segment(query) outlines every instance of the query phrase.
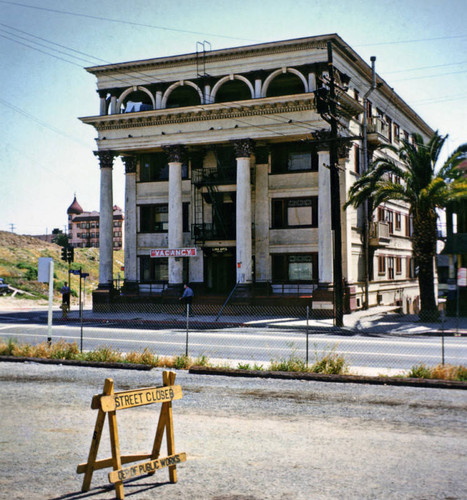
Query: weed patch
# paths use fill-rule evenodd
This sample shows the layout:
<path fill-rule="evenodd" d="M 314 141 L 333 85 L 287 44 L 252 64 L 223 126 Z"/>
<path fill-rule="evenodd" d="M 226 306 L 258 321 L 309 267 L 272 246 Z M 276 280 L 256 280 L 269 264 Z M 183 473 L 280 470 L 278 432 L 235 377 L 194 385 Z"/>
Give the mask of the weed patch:
<path fill-rule="evenodd" d="M 467 367 L 462 365 L 451 365 L 447 364 L 443 365 L 442 364 L 432 367 L 428 367 L 422 363 L 417 365 L 413 366 L 408 375 L 408 377 L 413 378 L 435 379 L 459 381 L 467 381 Z"/>

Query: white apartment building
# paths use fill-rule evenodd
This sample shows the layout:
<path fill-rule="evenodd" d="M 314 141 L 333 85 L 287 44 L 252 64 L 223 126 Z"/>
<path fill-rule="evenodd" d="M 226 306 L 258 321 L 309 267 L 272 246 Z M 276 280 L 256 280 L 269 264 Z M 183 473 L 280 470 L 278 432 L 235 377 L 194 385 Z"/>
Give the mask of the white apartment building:
<path fill-rule="evenodd" d="M 317 110 L 316 90 L 329 84 L 328 43 L 332 44 L 334 72 L 337 84 L 338 134 L 348 140 L 340 143 L 338 165 L 341 206 L 346 200 L 349 187 L 363 171 L 363 118 L 367 116 L 367 145 L 370 157 L 379 144 L 394 144 L 416 132 L 428 138 L 434 131 L 379 77 L 364 110 L 363 97 L 372 85 L 372 68 L 349 46 L 335 34 L 86 68 L 96 79 L 100 100 L 99 115 L 80 119 L 96 129 L 101 178 L 100 235 L 100 289 L 103 293 L 112 284 L 112 171 L 114 157 L 121 156 L 125 166 L 125 283 L 143 289 L 148 283 L 176 289 L 188 281 L 201 293 L 226 294 L 237 284 L 245 296 L 259 294 L 272 297 L 309 296 L 314 309 L 332 309 L 333 257 L 334 232 L 331 221 L 331 203 L 336 194 L 330 187 L 330 125 Z M 414 302 L 419 292 L 413 269 L 409 208 L 396 201 L 377 208 L 371 220 L 368 292 L 370 305 Z M 364 211 L 351 208 L 341 212 L 342 265 L 347 311 L 363 306 L 365 288 Z M 196 257 L 153 257 L 156 249 L 196 248 Z"/>

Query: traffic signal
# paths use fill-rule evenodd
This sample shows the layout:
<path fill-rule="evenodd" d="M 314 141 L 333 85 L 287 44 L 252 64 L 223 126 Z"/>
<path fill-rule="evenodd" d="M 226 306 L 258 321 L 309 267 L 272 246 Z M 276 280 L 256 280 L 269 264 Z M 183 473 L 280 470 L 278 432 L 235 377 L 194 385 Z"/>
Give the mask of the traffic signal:
<path fill-rule="evenodd" d="M 74 261 L 74 248 L 72 247 L 68 247 L 67 250 L 67 259 L 68 263 L 70 263 Z"/>
<path fill-rule="evenodd" d="M 66 247 L 62 247 L 61 250 L 61 260 L 67 261 L 67 249 Z"/>

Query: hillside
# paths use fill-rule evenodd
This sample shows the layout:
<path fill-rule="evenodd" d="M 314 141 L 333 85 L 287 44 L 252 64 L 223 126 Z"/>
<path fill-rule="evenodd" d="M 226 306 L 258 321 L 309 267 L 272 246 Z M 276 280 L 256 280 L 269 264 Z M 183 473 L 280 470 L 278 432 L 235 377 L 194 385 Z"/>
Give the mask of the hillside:
<path fill-rule="evenodd" d="M 16 288 L 32 293 L 35 298 L 46 298 L 48 294 L 48 284 L 37 282 L 37 269 L 39 257 L 51 257 L 54 261 L 54 289 L 55 298 L 59 299 L 60 295 L 59 291 L 65 281 L 68 281 L 68 263 L 61 260 L 61 246 L 45 242 L 30 236 L 24 236 L 0 230 L 0 277 L 4 278 L 5 282 Z M 98 284 L 99 248 L 79 248 L 74 251 L 75 261 L 71 265 L 72 270 L 82 268 L 83 272 L 88 272 L 89 276 L 86 280 L 86 295 L 90 294 Z M 118 272 L 123 279 L 123 273 L 121 269 L 124 260 L 123 251 L 116 251 L 114 255 L 114 278 Z M 78 276 L 71 275 L 71 286 L 73 295 L 78 295 L 79 289 L 79 280 Z"/>

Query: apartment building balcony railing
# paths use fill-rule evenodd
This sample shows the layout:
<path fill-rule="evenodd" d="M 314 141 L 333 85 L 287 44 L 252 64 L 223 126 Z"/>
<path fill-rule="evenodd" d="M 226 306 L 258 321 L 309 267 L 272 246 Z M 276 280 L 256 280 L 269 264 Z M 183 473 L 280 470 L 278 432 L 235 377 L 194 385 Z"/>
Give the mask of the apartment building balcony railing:
<path fill-rule="evenodd" d="M 223 240 L 236 240 L 236 234 L 235 227 L 231 227 L 227 226 L 222 227 L 218 225 L 210 223 L 203 223 L 199 224 L 192 224 L 192 238 L 196 241 Z"/>
<path fill-rule="evenodd" d="M 370 238 L 369 242 L 371 246 L 375 246 L 379 247 L 382 246 L 386 246 L 390 243 L 390 239 L 389 224 L 383 221 L 379 221 L 377 222 L 373 222 L 370 227 Z"/>
<path fill-rule="evenodd" d="M 194 169 L 192 172 L 192 182 L 196 185 L 213 185 L 232 184 L 236 184 L 236 170 L 228 168 L 204 168 L 200 169 Z"/>
<path fill-rule="evenodd" d="M 389 140 L 390 134 L 389 127 L 384 121 L 377 117 L 373 117 L 368 121 L 367 132 L 367 137 L 368 143 L 377 146 L 381 144 L 390 142 Z"/>

